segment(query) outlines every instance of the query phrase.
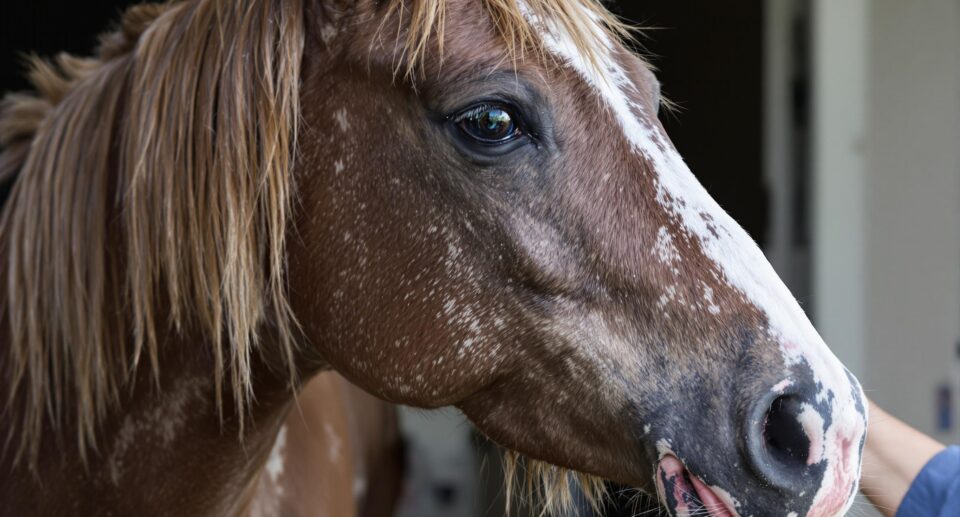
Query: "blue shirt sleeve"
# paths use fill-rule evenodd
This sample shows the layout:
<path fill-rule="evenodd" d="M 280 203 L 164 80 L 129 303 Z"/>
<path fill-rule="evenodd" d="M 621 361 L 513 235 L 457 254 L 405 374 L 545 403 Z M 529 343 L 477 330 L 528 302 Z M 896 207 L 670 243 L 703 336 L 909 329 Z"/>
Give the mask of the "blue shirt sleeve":
<path fill-rule="evenodd" d="M 960 517 L 960 446 L 955 445 L 948 448 L 932 458 L 924 467 L 912 483 L 897 512 L 895 517 Z"/>

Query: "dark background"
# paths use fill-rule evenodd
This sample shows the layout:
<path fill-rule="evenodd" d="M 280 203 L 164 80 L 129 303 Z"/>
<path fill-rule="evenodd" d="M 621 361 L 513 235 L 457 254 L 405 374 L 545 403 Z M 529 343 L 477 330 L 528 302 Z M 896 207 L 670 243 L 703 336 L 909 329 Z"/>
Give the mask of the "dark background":
<path fill-rule="evenodd" d="M 96 45 L 98 35 L 113 25 L 126 6 L 138 3 L 133 1 L 103 0 L 76 1 L 68 0 L 53 1 L 49 0 L 7 1 L 0 9 L 0 91 L 22 90 L 28 86 L 23 77 L 23 57 L 30 53 L 46 56 L 52 56 L 62 51 L 85 55 L 90 54 Z"/>
<path fill-rule="evenodd" d="M 739 0 L 735 2 L 661 0 L 654 2 L 622 1 L 613 5 L 613 9 L 636 24 L 649 28 L 641 39 L 645 54 L 656 67 L 666 95 L 681 108 L 661 116 L 672 139 L 687 162 L 714 197 L 757 239 L 761 241 L 765 233 L 767 210 L 761 172 L 762 104 L 762 0 Z M 23 75 L 23 56 L 30 52 L 49 57 L 61 51 L 88 55 L 95 46 L 98 34 L 111 26 L 125 7 L 137 2 L 116 0 L 70 1 L 33 0 L 29 2 L 7 2 L 0 12 L 0 92 L 27 88 Z"/>
<path fill-rule="evenodd" d="M 625 1 L 617 2 L 614 10 L 636 24 L 648 28 L 641 39 L 642 51 L 655 66 L 665 95 L 680 107 L 675 113 L 661 111 L 661 119 L 681 155 L 714 198 L 761 244 L 766 233 L 767 207 L 762 171 L 763 71 L 763 13 L 761 0 L 739 0 L 731 2 L 662 0 L 658 1 Z"/>

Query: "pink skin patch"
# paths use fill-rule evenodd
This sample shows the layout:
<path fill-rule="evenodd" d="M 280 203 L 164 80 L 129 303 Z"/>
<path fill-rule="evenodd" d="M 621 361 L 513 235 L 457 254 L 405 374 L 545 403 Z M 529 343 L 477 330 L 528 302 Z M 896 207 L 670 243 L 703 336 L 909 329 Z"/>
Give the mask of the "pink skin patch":
<path fill-rule="evenodd" d="M 858 474 L 849 467 L 852 463 L 850 457 L 853 452 L 854 445 L 851 439 L 843 437 L 837 437 L 837 446 L 840 452 L 840 461 L 833 470 L 833 490 L 814 508 L 810 510 L 809 517 L 832 517 L 838 515 L 847 505 L 850 498 L 849 488 L 854 482 Z"/>
<path fill-rule="evenodd" d="M 782 342 L 782 347 L 783 351 L 790 353 L 791 355 L 796 354 L 801 354 L 804 350 L 796 343 L 790 340 Z"/>
<path fill-rule="evenodd" d="M 786 389 L 792 385 L 793 381 L 789 379 L 785 379 L 774 386 L 771 390 L 776 393 L 784 393 Z"/>
<path fill-rule="evenodd" d="M 656 477 L 657 490 L 663 504 L 669 507 L 671 498 L 675 503 L 673 509 L 678 517 L 682 517 L 707 514 L 711 517 L 735 517 L 736 513 L 729 508 L 726 502 L 696 476 L 689 472 L 678 458 L 667 454 L 659 461 Z"/>

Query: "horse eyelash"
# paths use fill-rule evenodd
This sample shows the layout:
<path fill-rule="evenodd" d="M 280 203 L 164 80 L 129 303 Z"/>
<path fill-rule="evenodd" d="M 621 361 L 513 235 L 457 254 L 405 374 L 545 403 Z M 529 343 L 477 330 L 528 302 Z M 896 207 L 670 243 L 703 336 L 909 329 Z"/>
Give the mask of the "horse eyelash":
<path fill-rule="evenodd" d="M 539 135 L 531 126 L 520 110 L 513 103 L 496 101 L 494 102 L 482 102 L 467 110 L 458 112 L 447 117 L 447 120 L 453 123 L 458 124 L 471 116 L 475 116 L 490 108 L 499 106 L 505 108 L 514 118 L 513 122 L 521 133 L 534 140 L 539 142 Z"/>
<path fill-rule="evenodd" d="M 476 116 L 484 111 L 489 109 L 494 106 L 494 104 L 488 103 L 483 103 L 465 111 L 459 112 L 449 117 L 450 120 L 455 123 L 459 123 L 472 116 Z"/>

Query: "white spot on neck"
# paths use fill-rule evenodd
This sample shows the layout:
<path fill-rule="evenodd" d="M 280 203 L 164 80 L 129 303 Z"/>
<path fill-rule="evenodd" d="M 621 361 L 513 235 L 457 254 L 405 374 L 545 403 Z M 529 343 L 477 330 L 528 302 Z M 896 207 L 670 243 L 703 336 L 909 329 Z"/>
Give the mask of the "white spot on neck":
<path fill-rule="evenodd" d="M 328 44 L 338 35 L 338 30 L 336 26 L 331 23 L 327 23 L 322 26 L 320 30 L 320 37 L 324 44 Z"/>
<path fill-rule="evenodd" d="M 347 132 L 350 127 L 347 117 L 347 112 L 345 108 L 337 109 L 334 114 L 334 118 L 341 131 Z"/>
<path fill-rule="evenodd" d="M 331 463 L 335 463 L 339 462 L 341 455 L 343 443 L 331 424 L 325 422 L 324 427 L 325 436 L 329 447 L 328 452 Z"/>
<path fill-rule="evenodd" d="M 284 424 L 280 429 L 276 438 L 265 466 L 266 471 L 271 482 L 275 484 L 277 483 L 284 470 L 284 451 L 286 443 L 287 428 Z"/>
<path fill-rule="evenodd" d="M 362 475 L 358 474 L 358 475 L 354 477 L 353 484 L 353 493 L 355 500 L 360 500 L 366 496 L 367 490 L 367 482 L 366 478 Z"/>
<path fill-rule="evenodd" d="M 188 416 L 197 409 L 194 404 L 205 404 L 204 379 L 197 377 L 179 379 L 170 390 L 163 393 L 157 405 L 135 414 L 127 414 L 120 429 L 117 434 L 107 461 L 107 470 L 114 485 L 119 485 L 126 467 L 136 462 L 136 458 L 130 457 L 136 450 L 134 445 L 158 441 L 162 447 L 172 447 L 188 423 Z"/>

